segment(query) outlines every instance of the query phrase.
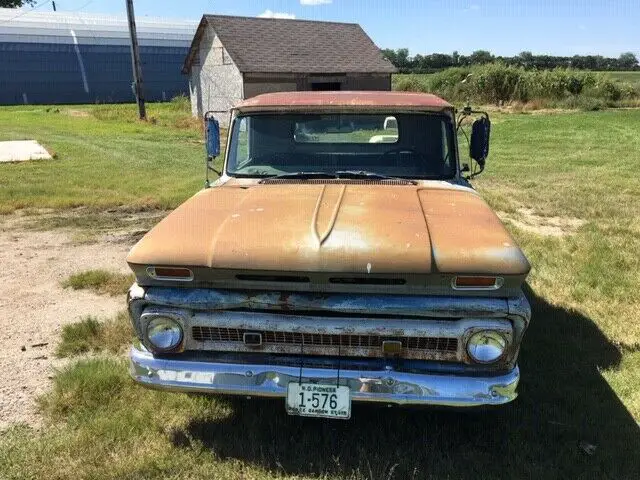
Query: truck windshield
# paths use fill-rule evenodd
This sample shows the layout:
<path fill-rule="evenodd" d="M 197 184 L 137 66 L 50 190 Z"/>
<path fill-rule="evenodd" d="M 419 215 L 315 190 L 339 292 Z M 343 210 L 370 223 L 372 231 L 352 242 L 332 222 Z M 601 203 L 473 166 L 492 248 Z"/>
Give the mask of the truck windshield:
<path fill-rule="evenodd" d="M 226 169 L 228 175 L 236 177 L 266 178 L 276 176 L 294 176 L 299 173 L 301 178 L 340 176 L 340 171 L 353 175 L 361 171 L 364 177 L 371 178 L 375 175 L 413 179 L 451 179 L 456 173 L 455 147 L 452 121 L 447 116 L 438 114 L 343 114 L 323 114 L 297 113 L 293 114 L 255 114 L 238 116 L 233 123 L 230 146 Z"/>

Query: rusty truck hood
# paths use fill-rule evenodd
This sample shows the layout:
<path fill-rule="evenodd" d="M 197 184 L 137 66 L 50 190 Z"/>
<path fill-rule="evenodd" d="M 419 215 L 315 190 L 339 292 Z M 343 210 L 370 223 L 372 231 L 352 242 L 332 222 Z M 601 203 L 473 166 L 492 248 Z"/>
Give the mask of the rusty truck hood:
<path fill-rule="evenodd" d="M 438 182 L 437 188 L 421 185 L 323 184 L 302 183 L 279 185 L 222 186 L 201 191 L 170 214 L 133 247 L 127 259 L 131 265 L 180 265 L 221 269 L 300 272 L 345 272 L 357 274 L 383 274 L 478 273 L 512 275 L 525 275 L 529 270 L 529 264 L 520 249 L 497 217 L 474 190 Z"/>

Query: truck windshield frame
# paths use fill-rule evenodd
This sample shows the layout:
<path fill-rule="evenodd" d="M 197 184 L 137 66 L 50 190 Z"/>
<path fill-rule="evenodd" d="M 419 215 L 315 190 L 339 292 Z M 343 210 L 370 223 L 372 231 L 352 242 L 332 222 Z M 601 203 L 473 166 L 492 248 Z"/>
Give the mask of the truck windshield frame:
<path fill-rule="evenodd" d="M 230 177 L 262 179 L 290 174 L 310 172 L 336 176 L 342 171 L 364 171 L 384 176 L 419 180 L 424 179 L 447 180 L 454 179 L 459 172 L 454 121 L 446 114 L 421 112 L 403 113 L 315 112 L 264 112 L 239 114 L 234 118 L 229 132 L 230 136 L 224 168 L 225 174 Z"/>

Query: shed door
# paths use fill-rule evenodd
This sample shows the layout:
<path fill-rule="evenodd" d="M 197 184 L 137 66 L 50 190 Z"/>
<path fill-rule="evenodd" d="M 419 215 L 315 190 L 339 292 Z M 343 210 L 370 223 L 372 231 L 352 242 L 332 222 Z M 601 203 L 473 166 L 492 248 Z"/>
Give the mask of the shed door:
<path fill-rule="evenodd" d="M 341 82 L 311 82 L 311 91 L 337 91 L 341 90 Z"/>

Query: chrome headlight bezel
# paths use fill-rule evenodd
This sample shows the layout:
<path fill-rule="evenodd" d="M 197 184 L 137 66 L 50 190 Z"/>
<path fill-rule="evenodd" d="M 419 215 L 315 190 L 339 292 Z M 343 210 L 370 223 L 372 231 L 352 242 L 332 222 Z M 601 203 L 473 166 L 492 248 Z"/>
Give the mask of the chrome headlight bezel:
<path fill-rule="evenodd" d="M 480 330 L 471 334 L 468 338 L 465 347 L 467 353 L 469 357 L 473 362 L 481 364 L 493 364 L 501 360 L 507 354 L 508 343 L 506 339 L 500 332 L 493 330 Z"/>
<path fill-rule="evenodd" d="M 147 324 L 145 330 L 145 342 L 156 352 L 169 352 L 174 351 L 180 347 L 184 339 L 184 334 L 182 326 L 177 320 L 169 316 L 157 315 L 150 319 Z M 155 336 L 156 341 L 152 340 Z"/>

